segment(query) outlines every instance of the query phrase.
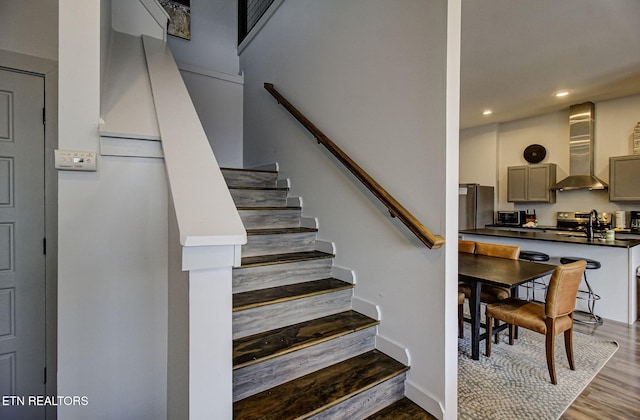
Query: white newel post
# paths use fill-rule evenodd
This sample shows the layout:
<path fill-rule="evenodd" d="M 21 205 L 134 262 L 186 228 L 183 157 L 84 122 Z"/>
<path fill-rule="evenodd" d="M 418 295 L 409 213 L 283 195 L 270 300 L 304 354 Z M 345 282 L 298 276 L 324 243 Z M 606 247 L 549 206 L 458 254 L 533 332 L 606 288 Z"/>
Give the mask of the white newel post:
<path fill-rule="evenodd" d="M 232 419 L 232 268 L 234 261 L 234 246 L 211 246 L 207 247 L 183 247 L 183 269 L 189 271 L 189 419 Z"/>
<path fill-rule="evenodd" d="M 189 246 L 181 245 L 175 216 L 169 218 L 169 260 L 168 379 L 167 411 L 169 419 L 233 419 L 232 385 L 232 268 L 240 262 L 241 244 L 228 244 Z M 245 238 L 229 242 L 246 242 Z M 170 212 L 174 215 L 172 202 Z"/>

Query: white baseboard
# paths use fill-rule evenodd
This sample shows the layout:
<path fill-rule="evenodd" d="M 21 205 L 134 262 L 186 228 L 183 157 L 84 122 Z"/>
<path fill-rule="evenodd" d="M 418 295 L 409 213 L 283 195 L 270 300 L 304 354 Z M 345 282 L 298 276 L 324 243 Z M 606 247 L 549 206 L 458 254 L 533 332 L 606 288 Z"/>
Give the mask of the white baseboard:
<path fill-rule="evenodd" d="M 376 343 L 375 347 L 379 350 L 384 353 L 407 366 L 411 366 L 411 358 L 408 349 L 396 342 L 379 334 L 376 337 Z"/>
<path fill-rule="evenodd" d="M 331 275 L 335 278 L 352 284 L 356 284 L 356 278 L 355 273 L 351 270 L 340 267 L 334 265 L 331 269 Z"/>
<path fill-rule="evenodd" d="M 318 227 L 318 219 L 313 217 L 301 217 L 301 227 L 317 229 Z"/>
<path fill-rule="evenodd" d="M 302 207 L 302 198 L 300 197 L 287 197 L 286 202 L 287 206 L 292 207 Z"/>
<path fill-rule="evenodd" d="M 381 318 L 380 308 L 373 303 L 360 298 L 354 296 L 352 299 L 352 309 L 357 312 L 379 321 Z"/>
<path fill-rule="evenodd" d="M 327 253 L 334 254 L 336 253 L 335 247 L 333 242 L 329 242 L 320 240 L 316 240 L 316 250 Z"/>
<path fill-rule="evenodd" d="M 422 408 L 440 420 L 444 419 L 444 411 L 441 402 L 437 400 L 419 387 L 414 384 L 408 379 L 405 383 L 405 396 L 407 397 Z"/>
<path fill-rule="evenodd" d="M 281 188 L 291 188 L 290 178 L 286 178 L 284 179 L 278 179 L 276 182 L 276 187 Z"/>

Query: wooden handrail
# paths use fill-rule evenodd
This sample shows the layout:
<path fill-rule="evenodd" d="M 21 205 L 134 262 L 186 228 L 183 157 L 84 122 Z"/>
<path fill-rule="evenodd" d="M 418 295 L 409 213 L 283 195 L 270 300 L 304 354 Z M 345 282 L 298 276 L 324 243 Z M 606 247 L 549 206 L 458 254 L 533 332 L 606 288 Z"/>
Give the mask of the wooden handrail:
<path fill-rule="evenodd" d="M 273 84 L 265 82 L 264 87 L 282 105 L 316 138 L 319 143 L 323 145 L 359 180 L 386 206 L 392 217 L 396 217 L 405 224 L 412 233 L 422 242 L 431 249 L 439 248 L 444 244 L 445 240 L 442 236 L 433 234 L 417 219 L 407 210 L 390 194 L 383 188 L 365 171 L 319 129 L 274 88 Z"/>

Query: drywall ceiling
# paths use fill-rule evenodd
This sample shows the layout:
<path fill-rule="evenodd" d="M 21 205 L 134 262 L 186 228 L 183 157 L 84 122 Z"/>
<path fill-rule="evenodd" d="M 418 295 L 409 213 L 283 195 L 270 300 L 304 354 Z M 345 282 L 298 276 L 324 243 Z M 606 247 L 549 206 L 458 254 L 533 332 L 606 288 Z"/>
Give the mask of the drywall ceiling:
<path fill-rule="evenodd" d="M 493 123 L 509 121 L 568 108 L 572 104 L 587 101 L 596 102 L 640 93 L 640 0 L 462 0 L 461 75 L 461 98 L 460 127 L 466 128 Z M 562 89 L 570 90 L 570 96 L 557 99 L 552 93 Z M 484 109 L 491 109 L 494 113 L 488 117 L 481 115 Z"/>

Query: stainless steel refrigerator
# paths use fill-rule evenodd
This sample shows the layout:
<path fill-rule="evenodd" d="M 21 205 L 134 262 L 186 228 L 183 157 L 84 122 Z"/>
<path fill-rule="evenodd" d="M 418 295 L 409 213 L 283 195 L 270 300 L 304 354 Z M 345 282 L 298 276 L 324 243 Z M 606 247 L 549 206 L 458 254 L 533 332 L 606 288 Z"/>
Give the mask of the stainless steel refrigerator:
<path fill-rule="evenodd" d="M 481 186 L 478 184 L 459 184 L 459 230 L 483 228 L 488 224 L 494 224 L 494 187 L 490 186 Z"/>

